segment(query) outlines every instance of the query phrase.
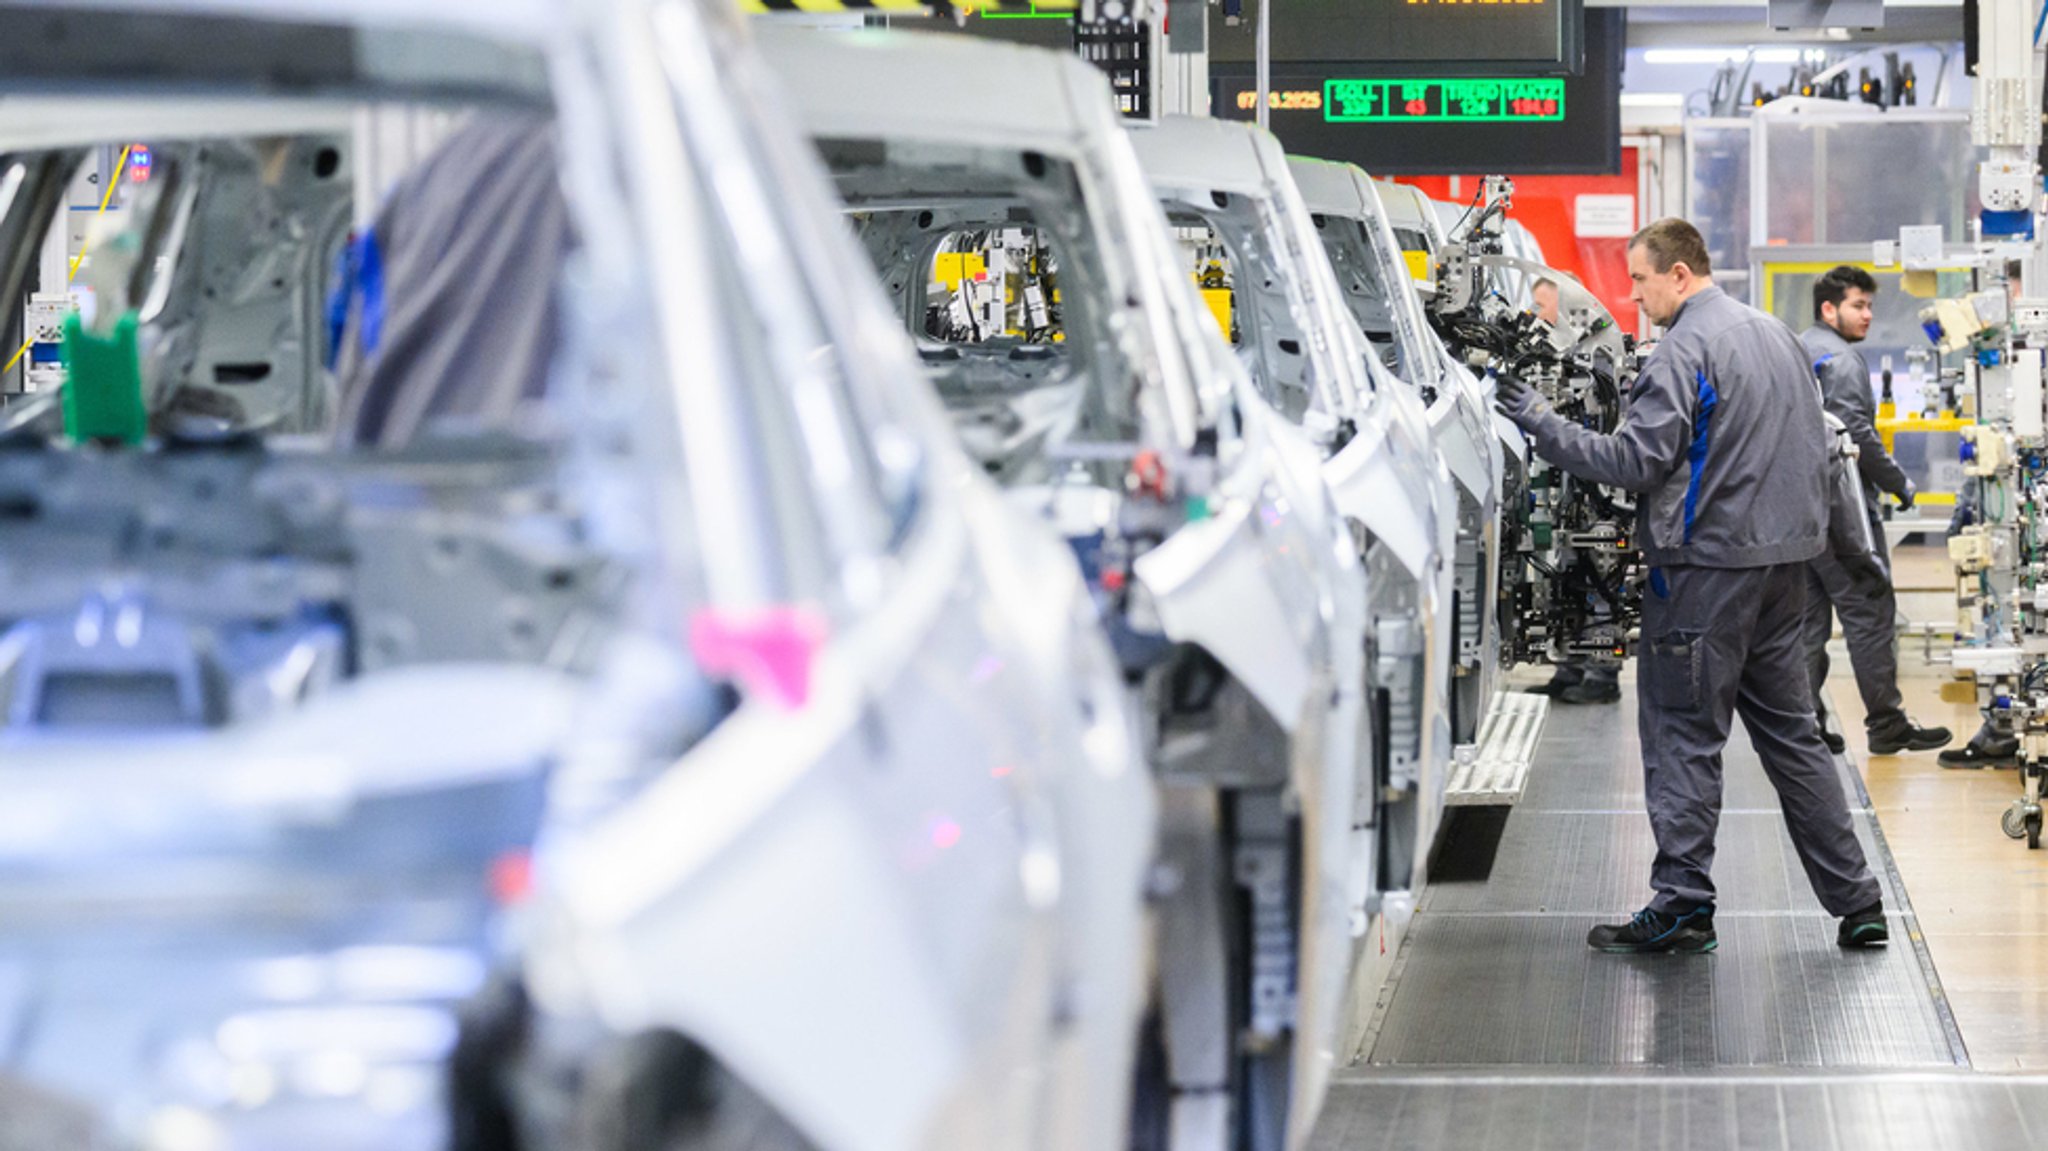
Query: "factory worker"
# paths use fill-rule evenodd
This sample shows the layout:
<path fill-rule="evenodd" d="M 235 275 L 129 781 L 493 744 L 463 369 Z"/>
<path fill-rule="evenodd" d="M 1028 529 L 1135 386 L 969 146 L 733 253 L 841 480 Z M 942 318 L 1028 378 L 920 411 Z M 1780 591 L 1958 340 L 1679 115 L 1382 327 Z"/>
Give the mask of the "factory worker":
<path fill-rule="evenodd" d="M 558 342 L 560 273 L 573 239 L 550 120 L 544 117 L 492 112 L 473 116 L 396 185 L 368 227 L 351 244 L 329 321 L 336 338 L 330 354 L 339 384 L 341 441 L 364 447 L 400 447 L 428 427 L 501 427 L 516 423 L 523 409 L 541 400 Z"/>
<path fill-rule="evenodd" d="M 1815 720 L 1802 637 L 1809 562 L 1829 546 L 1829 444 L 1809 360 L 1790 329 L 1713 287 L 1707 249 L 1697 229 L 1683 220 L 1664 218 L 1639 231 L 1627 247 L 1633 297 L 1667 334 L 1642 368 L 1617 431 L 1604 436 L 1562 418 L 1535 391 L 1503 377 L 1500 404 L 1542 458 L 1576 476 L 1638 493 L 1638 536 L 1650 568 L 1639 651 L 1639 728 L 1648 812 L 1657 845 L 1649 904 L 1627 922 L 1594 927 L 1588 944 L 1609 952 L 1701 952 L 1716 947 L 1712 869 L 1723 788 L 1722 751 L 1738 713 L 1779 797 L 1794 846 L 1821 905 L 1841 920 L 1837 940 L 1844 946 L 1870 946 L 1888 940 L 1879 886 L 1855 837 L 1841 777 Z"/>
<path fill-rule="evenodd" d="M 1896 601 L 1878 508 L 1880 493 L 1891 494 L 1909 510 L 1916 494 L 1913 482 L 1887 451 L 1874 425 L 1875 411 L 1868 366 L 1854 345 L 1869 335 L 1877 283 L 1867 271 L 1843 264 L 1817 278 L 1812 288 L 1815 323 L 1799 336 L 1821 385 L 1825 408 L 1843 422 L 1858 448 L 1857 462 L 1875 563 L 1852 567 L 1826 552 L 1809 564 L 1806 645 L 1816 703 L 1821 704 L 1829 663 L 1826 649 L 1835 616 L 1839 616 L 1865 713 L 1868 750 L 1877 756 L 1942 748 L 1953 738 L 1946 727 L 1921 727 L 1906 715 L 1897 682 Z M 1840 737 L 1822 730 L 1832 751 L 1844 750 Z"/>

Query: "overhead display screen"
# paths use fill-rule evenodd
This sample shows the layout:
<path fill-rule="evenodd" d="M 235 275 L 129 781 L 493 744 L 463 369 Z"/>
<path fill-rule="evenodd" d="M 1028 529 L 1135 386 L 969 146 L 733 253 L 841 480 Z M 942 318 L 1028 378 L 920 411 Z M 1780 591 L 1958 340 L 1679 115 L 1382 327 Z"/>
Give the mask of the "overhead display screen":
<path fill-rule="evenodd" d="M 1578 72 L 1582 47 L 1578 35 L 1584 0 L 1271 0 L 1271 60 L 1278 62 L 1403 66 L 1410 74 L 1518 75 Z M 1212 60 L 1247 61 L 1253 59 L 1253 21 L 1248 18 L 1233 28 L 1212 21 Z M 1366 75 L 1386 68 L 1367 68 Z"/>
<path fill-rule="evenodd" d="M 1583 74 L 1563 77 L 1502 76 L 1462 77 L 1373 76 L 1354 62 L 1328 66 L 1276 61 L 1272 66 L 1269 125 L 1290 153 L 1356 163 L 1374 174 L 1599 174 L 1619 171 L 1621 52 L 1625 38 L 1623 9 L 1603 8 L 1583 13 Z M 1253 120 L 1257 94 L 1250 65 L 1212 63 L 1212 108 L 1218 117 Z"/>
<path fill-rule="evenodd" d="M 1332 79 L 1324 81 L 1324 104 L 1327 121 L 1351 123 L 1398 122 L 1535 122 L 1564 120 L 1566 104 L 1565 81 L 1561 78 L 1473 79 Z"/>

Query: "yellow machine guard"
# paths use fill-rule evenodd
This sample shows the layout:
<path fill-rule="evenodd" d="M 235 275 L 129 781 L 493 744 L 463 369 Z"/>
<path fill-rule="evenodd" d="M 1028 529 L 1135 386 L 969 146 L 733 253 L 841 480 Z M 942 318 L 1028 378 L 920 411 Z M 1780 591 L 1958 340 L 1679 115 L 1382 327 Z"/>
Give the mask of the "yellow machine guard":
<path fill-rule="evenodd" d="M 1895 441 L 1898 433 L 1956 433 L 1977 423 L 1974 419 L 1946 411 L 1936 417 L 1887 415 L 1887 411 L 1895 412 L 1895 405 L 1883 405 L 1874 424 L 1887 453 L 1896 452 Z M 1957 493 L 1930 490 L 1920 493 L 1916 498 L 1916 502 L 1929 505 L 1952 506 L 1957 502 Z"/>
<path fill-rule="evenodd" d="M 976 277 L 986 271 L 986 263 L 984 257 L 978 253 L 941 253 L 935 257 L 932 279 L 936 282 L 943 282 L 949 292 L 958 293 L 962 280 Z"/>
<path fill-rule="evenodd" d="M 1227 342 L 1232 339 L 1233 308 L 1233 291 L 1229 289 L 1205 289 L 1200 290 L 1205 304 Z"/>

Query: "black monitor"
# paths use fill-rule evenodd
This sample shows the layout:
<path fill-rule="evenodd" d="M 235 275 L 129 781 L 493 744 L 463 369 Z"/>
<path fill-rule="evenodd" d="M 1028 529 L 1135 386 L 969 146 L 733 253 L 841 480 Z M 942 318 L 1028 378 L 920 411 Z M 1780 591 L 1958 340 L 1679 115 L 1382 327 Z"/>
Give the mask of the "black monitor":
<path fill-rule="evenodd" d="M 1621 169 L 1619 97 L 1625 32 L 1623 9 L 1601 8 L 1583 12 L 1583 71 L 1579 75 L 1539 76 L 1522 73 L 1452 77 L 1361 63 L 1306 63 L 1275 60 L 1271 66 L 1270 127 L 1290 153 L 1359 164 L 1374 174 L 1613 174 Z M 1254 74 L 1249 63 L 1212 62 L 1212 113 L 1221 118 L 1253 120 L 1256 101 Z"/>
<path fill-rule="evenodd" d="M 1583 0 L 1270 0 L 1271 61 L 1278 63 L 1329 65 L 1333 67 L 1386 66 L 1408 75 L 1565 75 L 1581 71 Z M 1254 58 L 1254 23 L 1247 5 L 1247 18 L 1234 25 L 1211 19 L 1211 60 L 1220 63 L 1250 63 Z"/>

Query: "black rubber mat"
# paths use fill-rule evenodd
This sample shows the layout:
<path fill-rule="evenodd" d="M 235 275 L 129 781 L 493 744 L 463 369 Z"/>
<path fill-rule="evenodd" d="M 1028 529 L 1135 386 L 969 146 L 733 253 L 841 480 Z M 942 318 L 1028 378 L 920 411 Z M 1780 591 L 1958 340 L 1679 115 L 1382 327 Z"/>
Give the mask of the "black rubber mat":
<path fill-rule="evenodd" d="M 1433 882 L 1427 890 L 1366 1044 L 1373 1067 L 1473 1066 L 1632 1067 L 1944 1068 L 1966 1060 L 1884 850 L 1852 776 L 1844 774 L 1861 839 L 1885 890 L 1895 941 L 1891 948 L 1846 953 L 1835 945 L 1836 920 L 1821 910 L 1800 868 L 1760 764 L 1739 730 L 1726 751 L 1727 793 L 1716 861 L 1718 953 L 1693 957 L 1604 955 L 1586 947 L 1585 932 L 1594 923 L 1622 919 L 1649 900 L 1648 871 L 1654 848 L 1642 804 L 1631 695 L 1618 707 L 1554 708 L 1524 803 L 1510 815 L 1484 882 Z"/>
<path fill-rule="evenodd" d="M 1629 914 L 1646 904 L 1653 893 L 1647 882 L 1654 851 L 1645 813 L 1562 813 L 1516 809 L 1508 819 L 1492 867 L 1484 882 L 1433 881 L 1425 895 L 1425 909 L 1432 912 L 1574 913 L 1595 918 Z M 1777 811 L 1724 812 L 1719 830 L 1714 874 L 1720 915 L 1758 911 L 1820 912 Z M 1865 815 L 1854 821 L 1866 853 L 1875 861 L 1878 852 Z M 1898 903 L 1886 873 L 1877 871 L 1888 905 Z"/>
<path fill-rule="evenodd" d="M 1641 756 L 1636 738 L 1636 707 L 1632 689 L 1625 685 L 1623 701 L 1610 705 L 1558 705 L 1551 708 L 1537 762 L 1517 811 L 1644 810 Z M 1750 744 L 1747 730 L 1736 720 L 1724 758 L 1724 808 L 1731 810 L 1777 810 L 1777 798 Z M 1854 775 L 1843 764 L 1843 780 L 1855 795 Z"/>
<path fill-rule="evenodd" d="M 2048 1082 L 1951 1073 L 1943 1076 L 1800 1077 L 1785 1073 L 1767 1076 L 1672 1078 L 1617 1075 L 1553 1078 L 1482 1075 L 1422 1078 L 1386 1076 L 1336 1083 L 1309 1147 L 1314 1151 L 1418 1151 L 1460 1148 L 1514 1148 L 1520 1151 L 1579 1151 L 1583 1148 L 1626 1148 L 1632 1151 L 2015 1151 L 2048 1147 Z"/>
<path fill-rule="evenodd" d="M 1719 953 L 1699 956 L 1611 956 L 1586 947 L 1587 916 L 1429 914 L 1419 915 L 1371 1061 L 1376 1066 L 1544 1065 L 1580 1067 L 1946 1067 L 1956 1061 L 1911 948 L 1844 952 L 1835 946 L 1835 920 L 1819 914 L 1769 913 L 1718 917 Z"/>

